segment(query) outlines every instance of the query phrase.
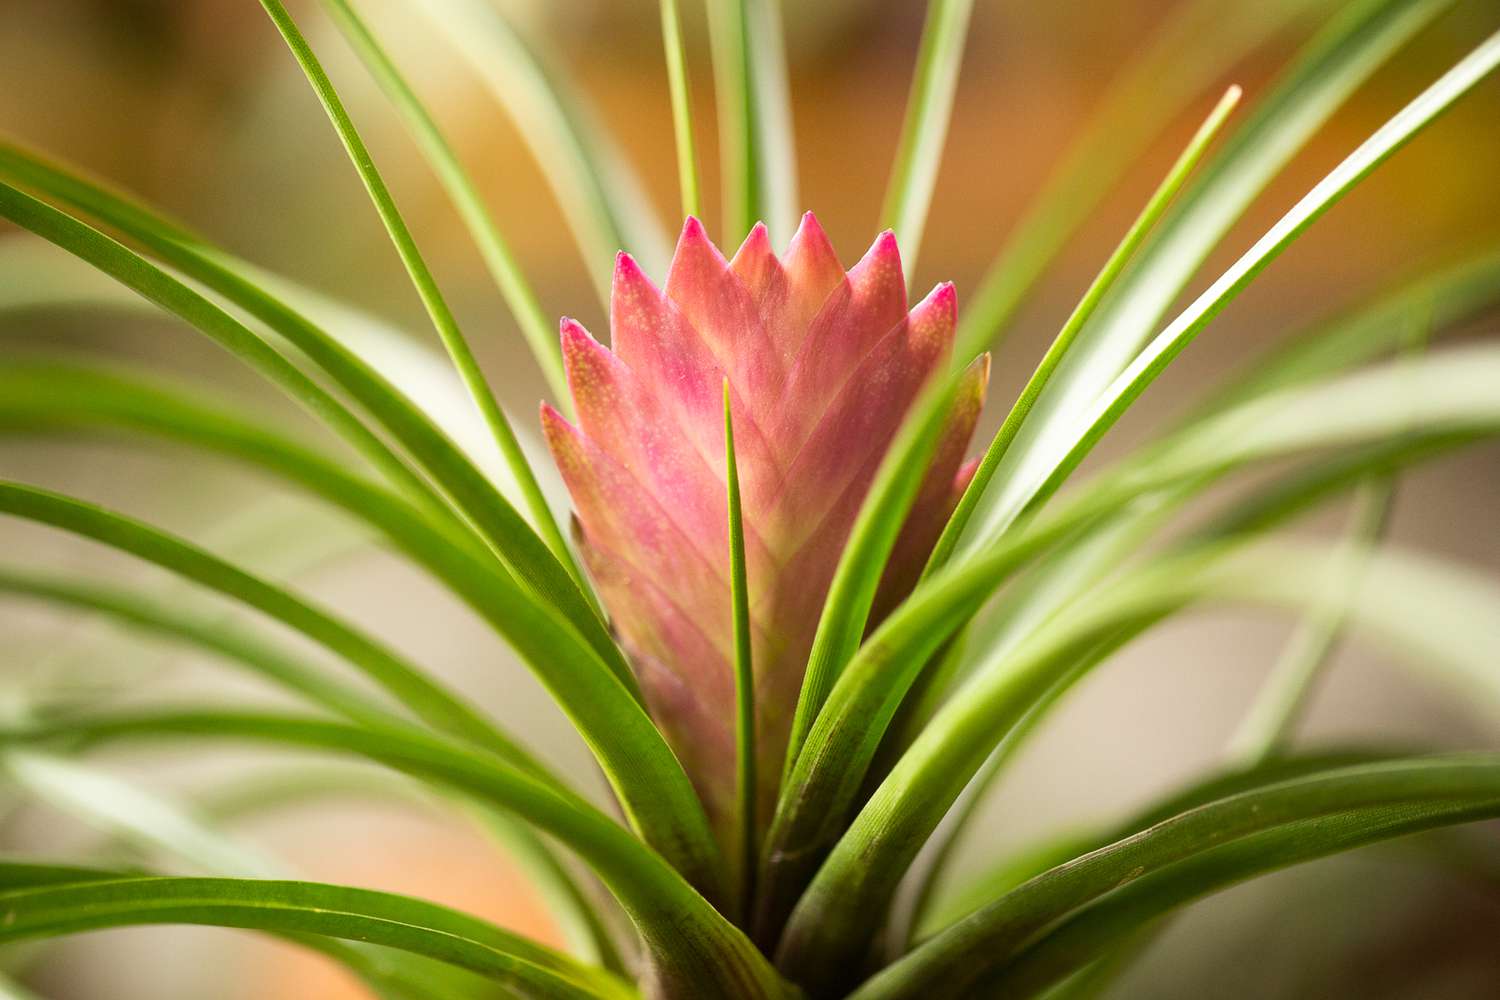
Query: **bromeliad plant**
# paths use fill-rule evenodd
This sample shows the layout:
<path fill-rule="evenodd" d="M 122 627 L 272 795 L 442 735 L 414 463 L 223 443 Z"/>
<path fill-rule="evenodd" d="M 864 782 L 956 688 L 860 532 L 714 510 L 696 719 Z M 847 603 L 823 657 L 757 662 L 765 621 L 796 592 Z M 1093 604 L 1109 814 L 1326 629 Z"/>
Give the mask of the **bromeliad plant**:
<path fill-rule="evenodd" d="M 323 0 L 451 194 L 556 395 L 540 423 L 573 504 L 571 542 L 329 78 L 281 1 L 261 0 L 338 132 L 473 403 L 459 429 L 484 428 L 504 467 L 454 442 L 451 400 L 429 396 L 368 337 L 354 349 L 318 302 L 130 199 L 11 143 L 0 147 L 0 214 L 203 333 L 288 394 L 351 448 L 333 455 L 227 405 L 157 381 L 61 360 L 9 358 L 0 374 L 0 425 L 13 434 L 127 430 L 234 457 L 319 497 L 434 577 L 497 631 L 564 709 L 600 766 L 616 816 L 424 669 L 318 603 L 209 549 L 87 501 L 19 482 L 0 483 L 0 510 L 140 557 L 291 629 L 362 672 L 382 693 L 371 696 L 257 630 L 192 611 L 191 602 L 13 566 L 0 569 L 6 593 L 104 614 L 256 672 L 306 703 L 302 712 L 193 708 L 27 712 L 10 721 L 0 753 L 17 790 L 68 808 L 202 875 L 15 859 L 0 863 L 0 941 L 135 924 L 187 923 L 260 929 L 329 954 L 386 997 L 860 997 L 1084 995 L 1105 985 L 1172 909 L 1253 875 L 1403 834 L 1500 815 L 1500 755 L 1290 754 L 1288 739 L 1329 647 L 1354 622 L 1479 698 L 1500 705 L 1500 589 L 1470 571 L 1375 545 L 1400 468 L 1500 431 L 1500 354 L 1491 344 L 1423 351 L 1427 336 L 1479 316 L 1500 297 L 1500 254 L 1484 254 L 1318 327 L 1218 390 L 1186 420 L 1064 493 L 1093 446 L 1214 316 L 1329 207 L 1500 64 L 1500 34 L 1483 42 L 1357 148 L 1173 319 L 1167 310 L 1248 203 L 1361 82 L 1453 3 L 1442 0 L 1358 0 L 1333 14 L 1231 139 L 1208 155 L 1241 95 L 1232 88 L 1212 110 L 1068 319 L 979 458 L 964 461 L 985 395 L 991 347 L 1061 246 L 1147 141 L 1233 59 L 1323 10 L 1312 1 L 1266 6 L 1188 0 L 1136 59 L 967 305 L 948 283 L 911 306 L 906 283 L 933 191 L 971 3 L 932 0 L 884 216 L 889 228 L 847 273 L 812 213 L 792 233 L 796 195 L 776 5 L 763 0 L 709 2 L 724 179 L 722 255 L 700 221 L 683 40 L 673 0 L 660 5 L 687 220 L 670 264 L 626 168 L 537 49 L 480 0 L 422 4 L 507 101 L 548 171 L 610 313 L 610 347 L 564 319 L 559 346 L 502 235 L 434 121 L 349 0 Z M 1058 843 L 955 886 L 948 861 L 996 776 L 1071 685 L 1174 612 L 1224 600 L 1303 610 L 1299 629 L 1220 771 L 1116 828 Z M 364 758 L 477 811 L 532 875 L 570 947 L 555 951 L 468 915 L 413 898 L 284 878 L 196 816 L 87 766 L 81 755 L 102 744 L 141 739 L 253 742 Z M 1156 541 L 1207 488 L 1271 459 L 1278 473 L 1187 534 Z M 1274 531 L 1308 508 L 1352 492 L 1358 501 L 1346 536 L 1332 544 L 1279 540 Z M 307 775 L 219 809 L 224 824 L 258 804 L 309 794 Z"/>

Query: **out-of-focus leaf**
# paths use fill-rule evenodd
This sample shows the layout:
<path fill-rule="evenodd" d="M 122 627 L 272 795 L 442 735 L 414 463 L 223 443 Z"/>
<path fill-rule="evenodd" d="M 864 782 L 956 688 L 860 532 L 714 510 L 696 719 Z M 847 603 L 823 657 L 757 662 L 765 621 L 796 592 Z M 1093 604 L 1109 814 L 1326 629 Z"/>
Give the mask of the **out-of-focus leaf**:
<path fill-rule="evenodd" d="M 776 0 L 708 0 L 708 10 L 718 108 L 724 215 L 722 242 L 736 245 L 758 220 L 765 222 L 778 246 L 790 239 L 799 213 L 791 119 L 780 14 Z"/>
<path fill-rule="evenodd" d="M 6 915 L 0 939 L 10 941 L 121 926 L 174 923 L 243 928 L 295 935 L 311 934 L 374 943 L 424 956 L 489 976 L 526 996 L 580 1000 L 635 997 L 635 990 L 623 981 L 473 917 L 417 899 L 372 891 L 306 882 L 187 877 L 174 878 L 120 875 L 76 883 L 36 886 L 0 892 L 0 908 Z M 23 864 L 11 862 L 2 867 L 9 888 L 11 875 L 25 876 Z"/>
<path fill-rule="evenodd" d="M 662 34 L 672 108 L 683 218 L 700 216 L 698 165 L 692 120 L 691 91 L 677 0 L 659 0 Z"/>
<path fill-rule="evenodd" d="M 555 397 L 566 407 L 569 399 L 557 337 L 484 199 L 434 119 L 349 0 L 323 0 L 327 9 L 403 118 L 421 150 L 449 196 L 479 250 L 487 268 L 502 293 Z"/>
<path fill-rule="evenodd" d="M 696 891 L 662 857 L 613 820 L 575 796 L 563 793 L 495 756 L 414 732 L 325 721 L 270 713 L 198 712 L 188 711 L 70 719 L 52 726 L 34 725 L 11 732 L 7 739 L 28 742 L 60 738 L 88 743 L 126 739 L 244 740 L 356 755 L 516 814 L 575 851 L 599 876 L 627 911 L 646 945 L 656 976 L 710 992 L 758 998 L 780 998 L 784 987 L 749 942 Z"/>
<path fill-rule="evenodd" d="M 1003 336 L 1014 313 L 1069 241 L 1116 186 L 1128 168 L 1145 153 L 1149 145 L 1190 102 L 1224 79 L 1225 73 L 1257 49 L 1332 6 L 1327 0 L 1280 0 L 1252 5 L 1227 5 L 1217 0 L 1185 0 L 1168 12 L 1158 28 L 1131 54 L 1107 85 L 1098 106 L 1068 148 L 1039 193 L 1033 196 L 975 291 L 961 320 L 959 342 L 974 350 Z"/>
<path fill-rule="evenodd" d="M 411 234 L 369 152 L 332 83 L 281 0 L 262 0 L 262 4 L 304 73 L 360 177 L 430 319 L 472 399 L 510 467 L 535 526 L 556 559 L 581 583 L 582 577 L 521 445 Z"/>
<path fill-rule="evenodd" d="M 640 182 L 575 85 L 563 75 L 535 38 L 525 38 L 495 6 L 482 0 L 420 0 L 411 6 L 425 14 L 464 58 L 515 123 L 518 135 L 527 143 L 564 212 L 601 301 L 607 306 L 614 255 L 627 247 L 649 273 L 664 273 L 671 245 Z"/>
<path fill-rule="evenodd" d="M 426 414 L 353 351 L 261 286 L 241 263 L 210 248 L 185 231 L 142 206 L 15 147 L 0 142 L 0 172 L 114 225 L 171 264 L 275 329 L 320 366 L 389 431 L 464 513 L 464 520 L 345 407 L 230 314 L 150 262 L 95 229 L 0 182 L 0 213 L 94 266 L 179 317 L 250 365 L 361 450 L 382 474 L 418 502 L 429 517 L 475 531 L 527 588 L 562 612 L 626 688 L 635 694 L 635 680 L 588 598 L 523 517 Z"/>
<path fill-rule="evenodd" d="M 913 406 L 913 413 L 882 461 L 837 566 L 809 657 L 789 742 L 782 799 L 768 835 L 758 924 L 765 933 L 785 919 L 815 859 L 786 846 L 801 821 L 795 811 L 802 806 L 821 812 L 823 808 L 799 788 L 808 771 L 798 769 L 798 757 L 829 692 L 863 636 L 884 560 L 889 554 L 921 482 L 962 375 L 929 388 Z M 973 507 L 1036 398 L 1075 335 L 1190 174 L 1239 98 L 1238 90 L 1231 90 L 1216 106 L 1141 213 L 1075 310 L 997 433 L 929 559 L 924 578 L 947 560 Z"/>
<path fill-rule="evenodd" d="M 914 276 L 917 258 L 945 144 L 973 5 L 972 0 L 930 0 L 902 131 L 882 209 L 882 225 L 894 231 L 902 248 L 906 273 Z"/>
<path fill-rule="evenodd" d="M 1030 997 L 1083 966 L 1150 919 L 1184 903 L 1259 874 L 1390 837 L 1500 815 L 1500 759 L 1491 753 L 1464 756 L 1406 759 L 1323 771 L 1209 802 L 1039 876 L 936 937 L 868 982 L 854 995 L 863 1000 L 998 994 Z"/>
<path fill-rule="evenodd" d="M 960 551 L 966 556 L 992 542 L 1021 511 L 1044 496 L 1076 463 L 1102 430 L 1097 417 L 1114 406 L 1127 386 L 1136 394 L 1273 258 L 1347 190 L 1470 87 L 1492 68 L 1493 47 L 1484 45 L 1378 131 L 1295 206 L 1149 346 L 1144 346 L 1160 319 L 1202 261 L 1257 194 L 1353 90 L 1420 29 L 1450 5 L 1453 0 L 1361 0 L 1342 11 L 1310 44 L 1284 79 L 1208 167 L 1150 247 L 1083 333 L 997 474 L 1001 487 L 984 498 Z"/>
<path fill-rule="evenodd" d="M 1324 385 L 1269 396 L 1200 426 L 1179 445 L 1097 481 L 1068 508 L 1019 527 L 995 547 L 967 564 L 956 564 L 931 579 L 878 629 L 840 678 L 804 750 L 815 782 L 808 795 L 826 806 L 791 843 L 813 850 L 841 835 L 843 819 L 895 703 L 939 643 L 967 619 L 1015 569 L 1084 522 L 1167 486 L 1225 472 L 1246 461 L 1304 450 L 1317 440 L 1324 448 L 1423 429 L 1438 437 L 1497 424 L 1500 400 L 1492 390 L 1500 376 L 1500 357 L 1493 350 L 1473 349 L 1392 365 Z M 831 935 L 803 953 L 809 957 L 841 934 L 864 934 L 863 916 L 850 925 L 849 916 L 884 906 L 911 857 L 988 753 L 988 747 L 966 770 L 949 759 L 930 784 L 896 777 L 910 762 L 904 759 L 854 822 L 800 904 L 791 929 L 817 941 L 824 930 Z M 954 699 L 941 713 L 962 713 L 974 704 L 967 696 L 963 705 Z M 913 747 L 942 740 L 931 726 Z M 983 725 L 986 736 L 1000 737 L 992 719 Z M 841 913 L 835 926 L 831 910 Z"/>

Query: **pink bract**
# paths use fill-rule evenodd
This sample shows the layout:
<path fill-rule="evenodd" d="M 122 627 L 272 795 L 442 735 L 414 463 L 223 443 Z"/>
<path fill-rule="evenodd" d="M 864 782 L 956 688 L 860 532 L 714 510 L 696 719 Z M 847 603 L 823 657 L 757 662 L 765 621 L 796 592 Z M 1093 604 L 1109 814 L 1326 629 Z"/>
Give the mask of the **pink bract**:
<path fill-rule="evenodd" d="M 740 477 L 752 623 L 762 823 L 775 792 L 806 660 L 831 578 L 861 502 L 902 418 L 929 376 L 947 367 L 957 314 L 954 288 L 945 282 L 910 309 L 896 239 L 886 231 L 847 274 L 815 217 L 808 212 L 783 256 L 773 254 L 764 225 L 753 229 L 731 261 L 724 258 L 695 218 L 685 222 L 663 290 L 652 283 L 628 254 L 619 254 L 611 293 L 611 351 L 571 319 L 562 322 L 562 347 L 578 426 L 544 403 L 541 422 L 575 505 L 578 545 L 656 716 L 722 830 L 732 805 L 734 766 L 731 599 L 723 427 L 723 379 L 729 382 Z M 975 466 L 963 461 L 989 379 L 987 355 L 969 366 L 934 459 L 880 585 L 871 625 L 908 593 Z"/>

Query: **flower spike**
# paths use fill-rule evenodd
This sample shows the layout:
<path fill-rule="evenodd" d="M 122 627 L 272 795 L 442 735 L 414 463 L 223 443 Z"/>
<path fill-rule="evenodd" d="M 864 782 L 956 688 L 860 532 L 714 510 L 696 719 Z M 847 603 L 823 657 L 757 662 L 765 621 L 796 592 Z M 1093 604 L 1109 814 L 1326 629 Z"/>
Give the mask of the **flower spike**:
<path fill-rule="evenodd" d="M 686 221 L 663 287 L 654 284 L 627 253 L 617 257 L 611 300 L 611 350 L 570 319 L 561 325 L 562 349 L 578 425 L 544 404 L 543 429 L 574 501 L 578 545 L 656 716 L 726 837 L 733 807 L 735 769 L 732 605 L 724 430 L 726 391 L 735 428 L 753 649 L 760 822 L 768 821 L 789 730 L 819 613 L 853 521 L 902 419 L 926 381 L 949 363 L 957 317 L 954 286 L 944 283 L 909 310 L 897 240 L 886 231 L 846 274 L 816 218 L 808 212 L 784 255 L 775 255 L 764 226 L 756 225 L 733 257 L 727 260 L 695 218 Z M 875 622 L 908 593 L 975 466 L 962 460 L 984 399 L 990 364 L 985 356 L 967 368 L 936 454 L 879 586 Z"/>

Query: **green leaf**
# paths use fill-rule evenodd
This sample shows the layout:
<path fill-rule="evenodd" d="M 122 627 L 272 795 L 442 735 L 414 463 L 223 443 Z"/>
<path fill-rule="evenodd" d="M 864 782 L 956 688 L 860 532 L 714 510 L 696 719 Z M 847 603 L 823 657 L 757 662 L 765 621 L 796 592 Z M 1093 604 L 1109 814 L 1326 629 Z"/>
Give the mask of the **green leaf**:
<path fill-rule="evenodd" d="M 431 320 L 473 400 L 494 437 L 521 490 L 532 519 L 556 559 L 580 582 L 582 577 L 521 446 L 415 242 L 360 135 L 343 106 L 332 83 L 281 0 L 262 0 L 262 4 L 313 88 L 359 176 Z"/>
<path fill-rule="evenodd" d="M 1258 107 L 1163 226 L 1157 238 L 1080 339 L 997 474 L 1002 486 L 981 502 L 973 528 L 959 550 L 964 557 L 992 542 L 1024 508 L 1042 501 L 1080 458 L 1079 439 L 1103 433 L 1090 425 L 1115 393 L 1146 366 L 1165 365 L 1274 258 L 1330 205 L 1475 82 L 1462 77 L 1487 59 L 1483 49 L 1401 112 L 1313 189 L 1149 346 L 1142 346 L 1196 269 L 1258 193 L 1360 83 L 1421 28 L 1449 6 L 1453 0 L 1362 0 L 1345 8 L 1308 46 L 1271 95 Z M 1135 385 L 1137 395 L 1153 375 Z M 1169 342 L 1176 351 L 1157 355 Z"/>
<path fill-rule="evenodd" d="M 1063 326 L 1005 418 L 931 554 L 923 576 L 942 566 L 950 557 L 979 502 L 1008 451 L 1057 368 L 1099 306 L 1175 198 L 1238 103 L 1242 91 L 1232 86 L 1210 113 L 1167 174 Z"/>
<path fill-rule="evenodd" d="M 625 693 L 559 614 L 533 602 L 496 565 L 450 543 L 389 493 L 344 472 L 334 463 L 252 423 L 159 386 L 145 387 L 76 368 L 51 373 L 20 368 L 0 379 L 0 429 L 8 417 L 28 427 L 48 418 L 67 426 L 92 420 L 167 436 L 249 460 L 287 478 L 377 527 L 401 550 L 460 597 L 514 647 L 564 709 L 593 750 L 632 821 L 654 845 L 713 892 L 718 884 L 718 859 L 702 808 L 679 764 L 643 709 Z M 546 772 L 471 710 L 460 720 L 449 703 L 447 715 L 423 715 L 426 720 L 487 746 L 492 744 L 505 756 L 540 774 Z"/>
<path fill-rule="evenodd" d="M 914 926 L 914 942 L 923 942 L 991 903 L 1023 883 L 1057 865 L 1089 853 L 1208 802 L 1333 768 L 1389 761 L 1411 753 L 1352 748 L 1272 758 L 1251 767 L 1227 766 L 1194 780 L 1136 812 L 1124 821 L 1103 828 L 1056 838 L 1003 860 L 981 874 L 968 876 L 962 884 L 942 887 L 949 891 L 937 897 L 925 917 Z"/>
<path fill-rule="evenodd" d="M 811 868 L 812 859 L 798 851 L 791 839 L 802 822 L 797 810 L 810 809 L 826 817 L 826 805 L 802 789 L 802 783 L 816 781 L 797 759 L 831 689 L 861 640 L 884 564 L 924 476 L 959 383 L 956 375 L 941 389 L 930 390 L 913 405 L 913 415 L 887 452 L 841 555 L 812 646 L 789 741 L 782 800 L 767 841 L 768 863 L 762 880 L 766 888 L 760 924 L 763 934 L 784 919 Z M 924 578 L 945 561 L 976 502 L 1040 392 L 1076 334 L 1193 169 L 1238 100 L 1238 90 L 1231 89 L 1217 105 L 1111 257 L 1052 346 L 994 438 L 980 466 L 932 553 Z"/>
<path fill-rule="evenodd" d="M 118 875 L 82 882 L 0 891 L 0 910 L 5 914 L 0 941 L 12 941 L 113 927 L 172 923 L 244 928 L 281 934 L 320 935 L 374 943 L 434 959 L 485 975 L 534 998 L 629 998 L 637 995 L 628 984 L 476 918 L 413 898 L 366 890 L 308 882 L 206 878 L 169 878 Z M 8 887 L 11 874 L 25 875 L 23 864 L 3 865 Z"/>
<path fill-rule="evenodd" d="M 1324 386 L 1273 395 L 1202 426 L 1190 445 L 1099 481 L 1068 508 L 1011 532 L 1002 543 L 968 564 L 957 564 L 935 576 L 877 630 L 839 680 L 805 750 L 810 773 L 824 776 L 805 793 L 826 806 L 788 841 L 814 857 L 843 830 L 843 819 L 895 704 L 927 657 L 1022 563 L 1097 514 L 1111 511 L 1168 485 L 1228 471 L 1242 462 L 1312 447 L 1352 443 L 1361 438 L 1413 432 L 1420 426 L 1437 437 L 1496 423 L 1500 406 L 1492 388 L 1500 378 L 1500 356 L 1492 350 L 1470 350 L 1379 369 Z M 864 915 L 883 905 L 911 857 L 1002 734 L 995 717 L 983 712 L 971 686 L 939 714 L 970 717 L 984 750 L 960 765 L 950 756 L 930 770 L 914 762 L 917 745 L 943 746 L 936 719 L 855 820 L 801 902 L 788 934 L 849 933 L 848 914 Z"/>
<path fill-rule="evenodd" d="M 976 995 L 1031 996 L 1081 967 L 1152 918 L 1186 902 L 1258 874 L 1394 836 L 1500 814 L 1500 757 L 1488 753 L 1465 756 L 1413 759 L 1335 769 L 1209 802 L 1034 879 L 912 952 L 854 993 L 861 1000 Z"/>
<path fill-rule="evenodd" d="M 452 515 L 431 490 L 375 435 L 342 404 L 226 312 L 107 236 L 9 185 L 0 182 L 0 215 L 83 259 L 127 287 L 191 324 L 270 380 L 346 440 L 385 477 L 418 501 L 435 518 Z M 26 163 L 27 157 L 14 148 L 0 143 L 0 166 L 13 176 L 19 174 L 28 184 L 38 180 L 27 171 L 33 165 L 45 173 L 45 165 Z"/>
<path fill-rule="evenodd" d="M 203 818 L 180 805 L 106 773 L 68 759 L 15 748 L 3 754 L 5 771 L 27 790 L 58 809 L 111 836 L 100 853 L 108 857 L 111 849 L 123 844 L 185 862 L 207 875 L 248 875 L 263 878 L 280 876 L 279 865 L 207 824 Z M 442 967 L 405 968 L 411 961 L 393 961 L 390 954 L 377 953 L 365 947 L 327 939 L 288 935 L 288 939 L 321 952 L 350 969 L 383 997 L 398 997 L 404 1000 L 443 1000 L 459 995 L 434 972 L 443 972 Z M 60 884 L 80 881 L 75 873 L 52 871 L 49 876 L 44 868 L 42 876 Z M 111 873 L 97 873 L 97 878 L 117 877 Z"/>
<path fill-rule="evenodd" d="M 228 828 L 242 821 L 301 806 L 326 804 L 330 799 L 349 798 L 397 802 L 429 808 L 450 804 L 445 800 L 436 801 L 421 784 L 393 779 L 389 773 L 341 766 L 311 767 L 306 762 L 282 768 L 262 768 L 198 798 L 197 810 L 219 827 Z M 566 941 L 570 953 L 581 960 L 621 974 L 625 970 L 599 912 L 603 896 L 590 897 L 548 844 L 522 819 L 492 808 L 479 808 L 466 799 L 454 803 L 475 816 L 482 830 L 493 839 L 522 871 Z"/>
<path fill-rule="evenodd" d="M 0 482 L 0 512 L 42 523 L 89 538 L 152 562 L 257 610 L 316 641 L 361 670 L 419 717 L 440 729 L 462 735 L 529 769 L 541 770 L 541 766 L 470 707 L 435 683 L 422 671 L 379 642 L 287 590 L 244 571 L 183 540 L 129 518 L 62 495 L 23 484 Z"/>
<path fill-rule="evenodd" d="M 525 38 L 497 7 L 482 0 L 414 0 L 409 6 L 427 16 L 478 75 L 515 124 L 518 136 L 529 146 L 564 213 L 602 304 L 608 305 L 614 255 L 622 248 L 629 248 L 649 273 L 665 273 L 671 242 L 652 212 L 646 191 L 576 85 L 565 77 L 536 38 Z"/>
<path fill-rule="evenodd" d="M 1183 427 L 1263 394 L 1347 370 L 1398 348 L 1408 335 L 1414 316 L 1438 334 L 1456 328 L 1500 304 L 1500 247 L 1490 247 L 1460 261 L 1410 281 L 1374 301 L 1361 299 L 1358 305 L 1296 333 L 1253 362 L 1234 371 L 1181 419 Z"/>
<path fill-rule="evenodd" d="M 1229 756 L 1251 766 L 1285 751 L 1287 741 L 1300 718 L 1316 680 L 1344 631 L 1343 601 L 1335 599 L 1326 604 L 1313 606 L 1298 624 L 1230 744 Z M 1356 491 L 1340 558 L 1330 567 L 1327 585 L 1334 593 L 1353 585 L 1362 569 L 1364 558 L 1383 532 L 1388 519 L 1395 486 L 1389 479 L 1368 480 Z"/>
<path fill-rule="evenodd" d="M 705 990 L 709 994 L 770 998 L 782 996 L 779 980 L 745 938 L 656 853 L 607 816 L 576 797 L 562 793 L 496 757 L 409 731 L 346 724 L 267 713 L 181 712 L 70 719 L 50 728 L 36 725 L 12 733 L 10 739 L 33 741 L 55 738 L 92 742 L 130 738 L 236 739 L 305 747 L 361 756 L 433 784 L 442 785 L 522 817 L 575 851 L 600 877 L 628 913 L 647 946 L 654 973 L 664 980 Z"/>
<path fill-rule="evenodd" d="M 691 91 L 677 0 L 660 0 L 661 29 L 667 70 L 676 148 L 682 211 L 684 218 L 700 216 L 698 167 L 692 120 Z"/>
<path fill-rule="evenodd" d="M 479 191 L 436 122 L 388 54 L 348 0 L 323 0 L 324 5 L 362 61 L 396 108 L 453 203 L 516 320 L 555 397 L 564 407 L 570 403 L 557 335 Z"/>
<path fill-rule="evenodd" d="M 751 897 L 757 854 L 756 845 L 758 785 L 756 773 L 756 717 L 750 608 L 740 490 L 734 441 L 730 386 L 726 376 L 723 385 L 725 456 L 732 614 L 733 666 L 736 711 L 735 724 L 735 852 L 731 861 L 733 881 L 739 905 L 742 909 Z"/>
<path fill-rule="evenodd" d="M 1003 336 L 1016 311 L 1072 236 L 1089 220 L 1127 171 L 1185 108 L 1221 80 L 1227 70 L 1271 40 L 1327 8 L 1326 0 L 1279 0 L 1251 5 L 1227 5 L 1217 0 L 1185 0 L 1169 10 L 1144 44 L 1124 56 L 1124 63 L 1108 82 L 1099 104 L 1069 146 L 1040 191 L 1031 198 L 961 315 L 958 342 L 973 352 Z"/>
<path fill-rule="evenodd" d="M 882 226 L 895 232 L 902 249 L 906 274 L 913 275 L 946 139 L 973 5 L 972 0 L 930 0 L 928 7 L 902 131 L 881 211 Z"/>
<path fill-rule="evenodd" d="M 206 443 L 268 467 L 378 526 L 396 545 L 440 579 L 506 638 L 555 696 L 589 742 L 634 825 L 699 884 L 714 892 L 720 881 L 718 857 L 701 806 L 679 764 L 644 711 L 619 685 L 560 615 L 530 601 L 499 568 L 453 545 L 387 494 L 330 463 L 255 426 L 160 389 L 150 390 L 74 371 L 34 392 L 22 419 L 34 420 L 50 407 L 61 407 L 61 419 L 73 422 L 93 416 L 200 444 Z M 425 720 L 496 750 L 538 774 L 546 771 L 490 724 L 393 654 L 304 602 L 198 549 L 141 524 L 35 490 L 0 487 L 0 508 L 45 520 L 131 551 L 241 600 L 306 633 L 361 666 Z M 0 406 L 27 407 L 26 393 L 12 390 Z"/>
<path fill-rule="evenodd" d="M 62 812 L 76 817 L 89 826 L 147 850 L 162 851 L 204 873 L 266 878 L 278 867 L 270 859 L 207 825 L 203 820 L 177 805 L 102 771 L 56 755 L 12 748 L 0 755 L 0 769 L 19 786 Z"/>
<path fill-rule="evenodd" d="M 365 981 L 382 1000 L 454 1000 L 459 996 L 472 996 L 475 983 L 494 989 L 491 981 L 435 959 L 427 959 L 414 954 L 340 941 L 336 938 L 309 934 L 283 933 L 277 936 L 343 964 Z M 125 877 L 155 877 L 158 873 L 56 865 L 26 860 L 0 858 L 0 879 L 8 888 L 50 887 L 115 881 Z"/>
<path fill-rule="evenodd" d="M 399 717 L 360 692 L 325 676 L 323 672 L 242 625 L 184 611 L 178 603 L 146 596 L 133 589 L 0 566 L 0 594 L 43 600 L 72 608 L 102 614 L 146 632 L 186 642 L 251 671 L 280 686 L 352 720 L 389 722 Z"/>
<path fill-rule="evenodd" d="M 117 227 L 173 265 L 272 327 L 319 365 L 387 429 L 451 497 L 469 523 L 527 589 L 561 611 L 638 702 L 641 698 L 633 675 L 581 587 L 500 492 L 421 410 L 358 357 L 354 352 L 246 276 L 247 266 L 214 250 L 142 206 L 84 180 L 15 147 L 0 143 L 0 170 Z M 229 314 L 133 252 L 90 227 L 6 185 L 0 183 L 0 214 L 76 255 L 181 318 L 257 369 L 357 446 L 393 481 L 419 500 L 431 518 L 456 521 L 451 510 L 346 409 Z"/>
<path fill-rule="evenodd" d="M 1275 389 L 1312 380 L 1369 359 L 1395 346 L 1416 315 L 1440 330 L 1463 323 L 1500 300 L 1500 256 L 1491 250 L 1415 281 L 1380 300 L 1318 323 L 1269 351 L 1264 358 L 1237 372 L 1205 394 L 1205 400 L 1181 420 L 1181 428 L 1190 428 L 1205 417 Z M 1124 561 L 1137 544 L 1155 530 L 1155 525 L 1143 523 L 1127 532 L 1137 539 L 1090 552 L 1093 543 L 1064 545 L 1061 552 L 1033 574 L 1039 578 L 998 598 L 1001 612 L 989 614 L 991 637 L 976 643 L 992 661 L 1005 655 L 1040 615 L 1056 613 L 1056 607 Z M 1347 456 L 1326 458 L 1310 468 L 1307 482 L 1287 482 L 1288 499 L 1295 499 L 1303 489 L 1340 489 L 1350 480 L 1340 468 L 1345 462 L 1378 470 L 1385 466 L 1373 452 L 1358 451 Z M 914 732 L 947 690 L 930 669 L 920 676 L 907 702 L 920 694 L 923 706 L 903 704 L 907 730 Z M 1276 514 L 1272 498 L 1258 498 L 1253 509 L 1229 517 L 1265 519 Z M 1154 510 L 1147 520 L 1160 522 L 1194 493 L 1177 490 L 1170 508 Z M 1392 463 L 1412 461 L 1405 445 L 1397 444 L 1391 448 Z M 1219 525 L 1216 532 L 1251 530 L 1251 523 Z M 1117 513 L 1102 530 L 1113 533 L 1125 518 Z M 1460 442 L 1432 441 L 1432 447 L 1442 450 Z M 908 746 L 911 739 L 903 737 L 898 746 Z"/>
<path fill-rule="evenodd" d="M 722 242 L 735 246 L 758 220 L 766 222 L 774 243 L 783 244 L 791 238 L 798 206 L 792 131 L 780 17 L 775 0 L 708 0 L 708 12 L 719 123 L 720 162 L 724 181 Z"/>

